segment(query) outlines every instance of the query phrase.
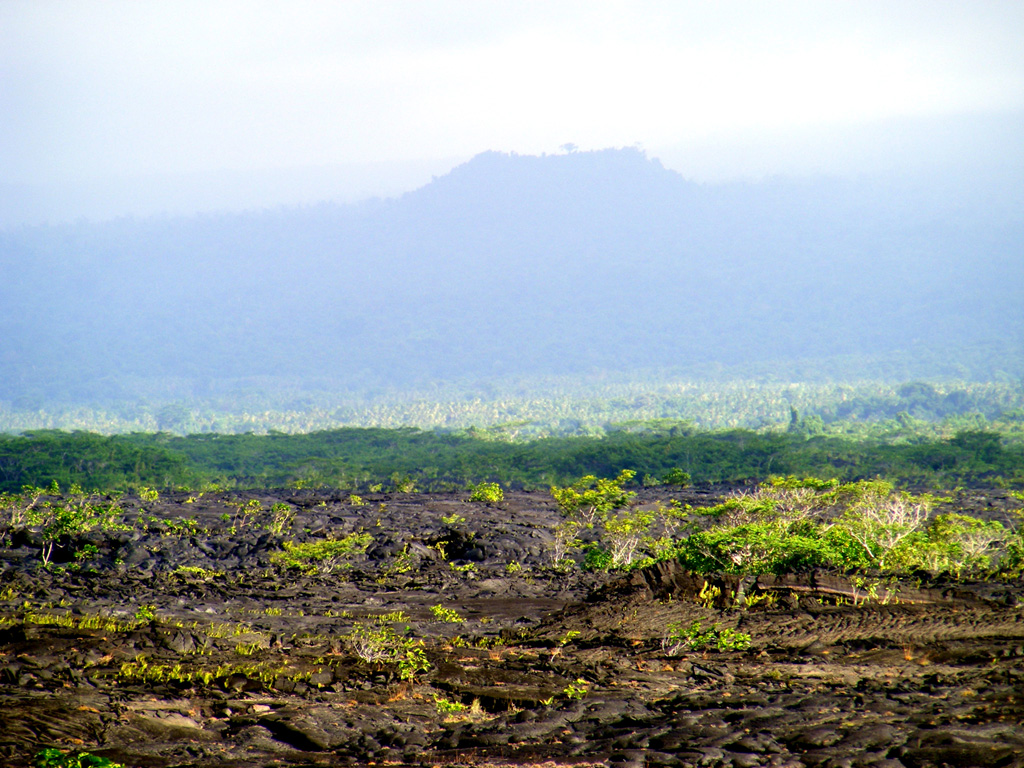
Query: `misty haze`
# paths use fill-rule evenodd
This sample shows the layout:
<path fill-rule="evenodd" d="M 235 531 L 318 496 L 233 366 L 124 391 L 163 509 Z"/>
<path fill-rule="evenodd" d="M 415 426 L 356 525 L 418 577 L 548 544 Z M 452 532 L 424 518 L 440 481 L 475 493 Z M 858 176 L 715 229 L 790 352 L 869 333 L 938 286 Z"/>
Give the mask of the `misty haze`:
<path fill-rule="evenodd" d="M 4 307 L 0 350 L 6 407 L 19 412 L 70 406 L 202 406 L 240 388 L 272 409 L 301 408 L 302 397 L 445 389 L 471 396 L 516 382 L 519 389 L 561 377 L 646 382 L 768 378 L 812 381 L 925 379 L 1011 382 L 1021 377 L 1024 317 L 1019 310 L 1024 277 L 1021 189 L 1005 187 L 1000 198 L 963 176 L 940 188 L 932 178 L 902 180 L 776 179 L 753 183 L 694 183 L 633 148 L 539 156 L 486 152 L 402 197 L 231 214 L 145 218 L 16 229 L 0 236 L 9 269 L 0 293 Z"/>
<path fill-rule="evenodd" d="M 287 0 L 0 0 L 0 765 L 16 768 L 352 768 L 687 768 L 787 767 L 1024 768 L 1024 2 L 1017 0 L 544 0 Z"/>
<path fill-rule="evenodd" d="M 911 0 L 850 5 L 639 3 L 474 6 L 461 0 L 324 5 L 186 1 L 181 6 L 7 4 L 0 11 L 0 108 L 0 267 L 0 429 L 81 428 L 104 431 L 303 431 L 349 424 L 464 428 L 527 420 L 539 430 L 601 429 L 619 419 L 677 418 L 705 426 L 786 427 L 792 407 L 833 419 L 851 398 L 882 398 L 885 413 L 900 406 L 899 386 L 924 382 L 942 399 L 970 389 L 958 412 L 990 418 L 1017 407 L 1024 364 L 1024 222 L 1024 68 L 1018 43 L 1024 12 L 1016 2 L 934 7 Z"/>

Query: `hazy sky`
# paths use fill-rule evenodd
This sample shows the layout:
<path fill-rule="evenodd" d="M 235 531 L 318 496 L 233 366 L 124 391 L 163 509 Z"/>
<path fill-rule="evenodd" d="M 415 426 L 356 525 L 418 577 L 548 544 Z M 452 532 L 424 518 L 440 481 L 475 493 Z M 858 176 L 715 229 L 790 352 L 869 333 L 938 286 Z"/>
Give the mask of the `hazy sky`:
<path fill-rule="evenodd" d="M 598 0 L 525 2 L 439 0 L 364 1 L 151 0 L 100 1 L 0 0 L 0 184 L 56 189 L 95 184 L 109 177 L 161 178 L 187 197 L 190 183 L 229 170 L 237 188 L 264 177 L 320 195 L 328 166 L 336 189 L 377 181 L 399 187 L 488 149 L 527 153 L 556 152 L 569 141 L 583 149 L 637 145 L 689 176 L 699 178 L 844 171 L 866 153 L 879 167 L 913 151 L 930 153 L 928 136 L 960 131 L 958 142 L 970 145 L 973 121 L 1024 113 L 1024 1 L 889 0 L 602 2 Z"/>

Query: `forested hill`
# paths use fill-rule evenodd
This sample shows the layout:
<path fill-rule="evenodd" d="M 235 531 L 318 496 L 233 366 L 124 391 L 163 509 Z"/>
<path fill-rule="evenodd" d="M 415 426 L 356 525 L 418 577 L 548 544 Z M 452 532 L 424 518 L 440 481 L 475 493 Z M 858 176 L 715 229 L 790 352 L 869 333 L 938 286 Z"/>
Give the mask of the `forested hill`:
<path fill-rule="evenodd" d="M 193 218 L 159 218 L 24 229 L 0 234 L 0 401 L 29 409 L 56 401 L 106 402 L 135 397 L 157 380 L 171 399 L 201 398 L 223 379 L 258 376 L 266 387 L 350 389 L 399 388 L 438 380 L 478 382 L 500 377 L 645 370 L 700 374 L 721 366 L 860 356 L 904 361 L 903 377 L 1020 375 L 1024 339 L 1023 201 L 1010 195 L 939 195 L 932 189 L 832 180 L 696 185 L 632 149 L 537 157 L 484 153 L 414 193 L 393 200 Z"/>

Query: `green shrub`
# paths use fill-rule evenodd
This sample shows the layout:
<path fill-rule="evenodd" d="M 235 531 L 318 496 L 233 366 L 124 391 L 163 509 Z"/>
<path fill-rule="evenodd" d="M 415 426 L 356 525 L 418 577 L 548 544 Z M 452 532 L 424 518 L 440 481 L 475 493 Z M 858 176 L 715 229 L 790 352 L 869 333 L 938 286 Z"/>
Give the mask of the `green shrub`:
<path fill-rule="evenodd" d="M 555 526 L 553 538 L 549 546 L 551 550 L 552 564 L 556 569 L 574 565 L 573 561 L 569 558 L 569 554 L 580 547 L 581 543 L 578 537 L 582 524 L 574 520 L 564 520 Z"/>
<path fill-rule="evenodd" d="M 352 630 L 345 638 L 346 642 L 355 655 L 366 662 L 394 666 L 401 680 L 412 680 L 417 675 L 429 670 L 431 666 L 427 658 L 422 640 L 414 640 L 397 632 L 389 622 L 390 617 L 384 615 L 369 622 L 360 622 L 355 624 Z"/>
<path fill-rule="evenodd" d="M 35 757 L 34 768 L 125 768 L 124 764 L 116 763 L 108 759 L 85 752 L 74 753 L 54 748 L 49 748 L 38 752 Z"/>
<path fill-rule="evenodd" d="M 286 527 L 290 526 L 294 518 L 294 511 L 291 506 L 283 502 L 277 502 L 271 506 L 271 519 L 266 525 L 266 529 L 271 532 L 280 535 Z"/>
<path fill-rule="evenodd" d="M 691 475 L 680 468 L 673 468 L 666 472 L 661 478 L 661 482 L 666 485 L 675 485 L 681 487 L 686 487 L 690 486 L 692 480 Z"/>
<path fill-rule="evenodd" d="M 477 502 L 495 503 L 503 501 L 504 497 L 503 491 L 500 485 L 495 482 L 482 482 L 472 487 L 470 501 Z"/>
<path fill-rule="evenodd" d="M 615 479 L 600 479 L 593 475 L 585 476 L 570 486 L 564 488 L 553 486 L 549 489 L 565 518 L 576 520 L 586 525 L 593 525 L 596 519 L 628 506 L 636 496 L 635 492 L 624 491 L 622 486 L 634 478 L 636 473 L 631 470 L 622 470 Z"/>
<path fill-rule="evenodd" d="M 627 566 L 633 562 L 641 545 L 647 540 L 648 533 L 655 519 L 655 513 L 641 509 L 625 509 L 613 514 L 607 514 L 602 518 L 603 538 L 607 541 L 610 554 L 610 568 Z"/>
<path fill-rule="evenodd" d="M 48 565 L 55 545 L 63 536 L 74 537 L 98 528 L 107 529 L 122 529 L 126 527 L 118 521 L 123 510 L 115 503 L 100 502 L 98 494 L 85 492 L 77 485 L 72 485 L 68 493 L 61 497 L 58 485 L 54 482 L 45 492 L 46 496 L 35 495 L 36 488 L 29 493 L 34 497 L 30 505 L 25 510 L 25 518 L 29 525 L 39 529 L 42 536 L 41 555 L 44 565 Z"/>
<path fill-rule="evenodd" d="M 323 540 L 298 544 L 291 542 L 284 542 L 284 551 L 275 553 L 271 560 L 288 568 L 293 568 L 308 573 L 328 574 L 339 568 L 347 568 L 351 565 L 348 561 L 355 555 L 363 553 L 372 541 L 372 536 L 365 533 L 353 533 L 341 539 L 335 540 Z"/>
<path fill-rule="evenodd" d="M 158 490 L 144 486 L 143 486 L 138 489 L 138 495 L 141 500 L 147 502 L 155 502 L 159 500 L 159 494 Z"/>
<path fill-rule="evenodd" d="M 945 561 L 964 567 L 977 567 L 985 562 L 1002 528 L 960 517 L 925 528 L 931 508 L 938 499 L 928 495 L 917 496 L 895 490 L 891 484 L 878 480 L 843 484 L 833 480 L 788 478 L 773 479 L 752 493 L 737 494 L 718 505 L 704 510 L 710 524 L 664 550 L 674 554 L 690 569 L 698 572 L 779 573 L 822 567 L 836 567 L 848 570 L 908 570 L 933 566 Z"/>
<path fill-rule="evenodd" d="M 912 535 L 923 528 L 935 500 L 929 496 L 914 496 L 905 492 L 896 492 L 890 483 L 879 481 L 871 481 L 843 486 L 849 491 L 845 500 L 847 505 L 838 523 L 845 535 L 861 546 L 864 557 L 881 570 L 900 564 L 902 548 L 913 543 Z"/>
<path fill-rule="evenodd" d="M 563 695 L 572 700 L 582 700 L 590 690 L 590 683 L 583 678 L 577 678 L 575 682 L 569 684 L 563 691 Z"/>
<path fill-rule="evenodd" d="M 443 697 L 435 695 L 435 706 L 436 710 L 439 715 L 451 715 L 465 712 L 469 707 L 463 703 L 447 699 Z"/>
<path fill-rule="evenodd" d="M 450 527 L 454 528 L 466 523 L 466 518 L 460 515 L 456 512 L 452 512 L 451 514 L 442 516 L 441 519 L 444 524 Z"/>
<path fill-rule="evenodd" d="M 721 651 L 747 650 L 751 643 L 750 635 L 731 629 L 720 629 L 717 623 L 705 630 L 701 621 L 695 621 L 689 626 L 684 628 L 681 622 L 669 623 L 662 645 L 668 655 L 675 655 L 684 650 L 699 651 L 714 649 Z"/>
<path fill-rule="evenodd" d="M 600 525 L 604 546 L 591 551 L 586 567 L 614 568 L 626 566 L 633 562 L 655 519 L 655 514 L 647 510 L 632 510 L 628 508 L 636 496 L 635 492 L 623 490 L 623 485 L 633 479 L 635 472 L 623 469 L 615 479 L 601 479 L 589 474 L 568 487 L 551 487 L 550 491 L 565 518 L 556 528 L 552 546 L 554 563 L 558 568 L 568 562 L 567 554 L 580 546 L 578 535 L 582 529 Z M 603 550 L 608 552 L 608 560 L 604 561 Z"/>
<path fill-rule="evenodd" d="M 395 492 L 403 494 L 413 493 L 416 488 L 416 483 L 410 476 L 401 474 L 396 472 L 392 474 L 391 479 Z"/>
<path fill-rule="evenodd" d="M 460 615 L 457 611 L 443 606 L 439 604 L 431 607 L 431 612 L 437 621 L 449 623 L 461 623 L 465 622 L 465 618 Z"/>
<path fill-rule="evenodd" d="M 595 544 L 588 547 L 584 550 L 584 558 L 583 567 L 587 570 L 593 571 L 604 570 L 609 570 L 612 566 L 612 556 L 610 551 Z"/>

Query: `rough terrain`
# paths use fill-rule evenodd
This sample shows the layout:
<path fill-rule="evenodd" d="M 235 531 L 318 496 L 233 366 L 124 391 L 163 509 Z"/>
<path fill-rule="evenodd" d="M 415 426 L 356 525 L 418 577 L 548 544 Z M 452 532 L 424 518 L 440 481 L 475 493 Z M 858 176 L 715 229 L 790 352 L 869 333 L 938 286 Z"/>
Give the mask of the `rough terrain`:
<path fill-rule="evenodd" d="M 0 559 L 0 765 L 26 767 L 44 746 L 93 753 L 135 768 L 459 764 L 486 765 L 847 766 L 1024 766 L 1024 582 L 959 582 L 927 576 L 895 582 L 819 572 L 775 577 L 695 576 L 668 562 L 626 575 L 554 570 L 548 546 L 559 512 L 547 494 L 513 493 L 498 503 L 469 502 L 466 494 L 367 494 L 361 506 L 340 492 L 284 491 L 273 493 L 164 494 L 157 500 L 124 499 L 126 530 L 95 531 L 56 550 L 52 568 L 41 569 L 39 535 L 10 527 Z M 430 668 L 405 676 L 395 663 L 363 661 L 352 650 L 353 627 L 381 616 L 409 648 L 422 649 Z M 316 541 L 361 532 L 371 535 L 366 551 L 309 574 L 274 561 L 286 541 Z M 669 624 L 699 622 L 750 634 L 751 647 L 732 651 L 675 649 L 665 642 Z M 285 502 L 294 516 L 275 534 L 237 512 L 252 497 L 263 505 Z M 972 510 L 998 514 L 1002 498 L 976 492 Z M 662 492 L 695 505 L 710 503 L 712 491 Z M 97 548 L 89 558 L 71 559 L 85 542 Z M 662 489 L 651 489 L 641 499 L 652 502 Z M 737 589 L 750 605 L 736 608 Z"/>

